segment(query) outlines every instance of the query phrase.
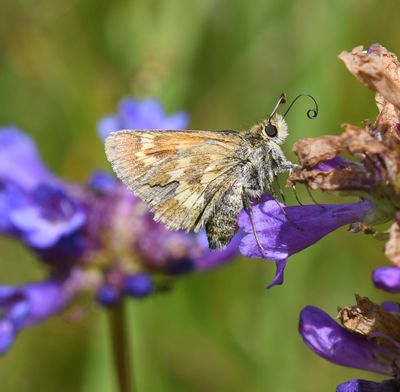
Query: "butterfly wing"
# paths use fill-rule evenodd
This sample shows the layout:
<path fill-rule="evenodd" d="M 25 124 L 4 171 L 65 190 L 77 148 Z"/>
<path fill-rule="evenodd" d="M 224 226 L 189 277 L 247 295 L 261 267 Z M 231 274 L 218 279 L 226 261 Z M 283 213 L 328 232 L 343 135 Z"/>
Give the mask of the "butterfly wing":
<path fill-rule="evenodd" d="M 243 139 L 238 131 L 119 131 L 111 134 L 106 140 L 106 155 L 118 177 L 140 198 L 149 205 L 155 216 L 155 220 L 163 222 L 169 229 L 181 229 L 198 231 L 207 221 L 224 194 L 235 185 L 243 163 L 236 155 Z"/>

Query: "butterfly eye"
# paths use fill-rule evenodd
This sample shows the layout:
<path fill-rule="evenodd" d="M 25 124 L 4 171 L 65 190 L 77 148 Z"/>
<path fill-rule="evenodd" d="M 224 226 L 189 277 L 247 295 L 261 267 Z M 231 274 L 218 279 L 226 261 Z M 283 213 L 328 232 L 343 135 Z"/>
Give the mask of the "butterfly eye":
<path fill-rule="evenodd" d="M 264 131 L 269 137 L 273 137 L 277 136 L 278 132 L 276 126 L 272 125 L 273 124 L 269 124 L 264 127 Z"/>

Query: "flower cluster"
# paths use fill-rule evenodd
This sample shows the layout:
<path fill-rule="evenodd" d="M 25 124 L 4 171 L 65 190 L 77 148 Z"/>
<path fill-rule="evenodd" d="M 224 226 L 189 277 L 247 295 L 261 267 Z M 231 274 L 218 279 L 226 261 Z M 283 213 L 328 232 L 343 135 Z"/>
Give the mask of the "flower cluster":
<path fill-rule="evenodd" d="M 0 286 L 0 307 L 2 314 L 0 321 L 0 353 L 6 352 L 21 329 L 38 323 L 63 309 L 80 295 L 91 295 L 105 306 L 113 305 L 124 295 L 140 298 L 167 288 L 173 276 L 192 271 L 200 271 L 217 266 L 232 258 L 237 250 L 237 239 L 226 249 L 216 252 L 209 251 L 204 233 L 196 235 L 167 231 L 162 224 L 155 223 L 145 205 L 140 201 L 119 181 L 108 173 L 100 171 L 93 174 L 85 185 L 66 182 L 49 171 L 43 163 L 32 140 L 24 133 L 13 127 L 0 128 L 0 233 L 21 241 L 35 253 L 40 261 L 47 264 L 50 276 L 44 281 L 25 284 L 18 287 Z M 121 102 L 117 114 L 103 118 L 98 125 L 99 134 L 104 138 L 109 132 L 127 128 L 178 129 L 186 126 L 188 119 L 186 114 L 182 113 L 166 116 L 161 105 L 154 99 L 139 101 L 127 98 Z"/>
<path fill-rule="evenodd" d="M 360 203 L 370 203 L 370 208 L 366 215 L 351 227 L 353 232 L 363 232 L 380 239 L 388 239 L 385 246 L 385 254 L 394 266 L 376 268 L 372 275 L 375 286 L 391 293 L 400 293 L 400 228 L 399 224 L 400 192 L 400 65 L 396 56 L 378 44 L 374 44 L 365 52 L 362 47 L 355 48 L 351 53 L 343 52 L 339 57 L 359 80 L 376 92 L 375 100 L 378 107 L 379 113 L 375 123 L 365 123 L 364 129 L 345 123 L 342 135 L 300 140 L 294 147 L 302 169 L 291 175 L 290 183 L 303 183 L 311 189 L 357 196 L 364 200 Z M 306 307 L 301 313 L 299 331 L 308 346 L 319 355 L 336 364 L 366 370 L 393 377 L 380 383 L 364 380 L 352 380 L 338 386 L 337 391 L 341 392 L 400 391 L 400 311 L 399 304 L 390 302 L 378 306 L 368 299 L 356 296 L 357 305 L 341 309 L 338 317 L 342 325 L 340 325 L 323 311 L 313 306 Z M 372 228 L 373 224 L 393 221 L 389 233 L 378 233 Z M 343 152 L 347 157 L 342 157 Z"/>

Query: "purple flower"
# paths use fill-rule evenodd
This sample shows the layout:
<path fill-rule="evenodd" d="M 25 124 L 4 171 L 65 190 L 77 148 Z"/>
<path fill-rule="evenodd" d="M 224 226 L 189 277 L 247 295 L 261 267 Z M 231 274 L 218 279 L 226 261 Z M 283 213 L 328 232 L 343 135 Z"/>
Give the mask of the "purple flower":
<path fill-rule="evenodd" d="M 167 129 L 171 130 L 178 129 L 182 129 L 186 127 L 189 121 L 188 115 L 183 112 L 178 112 L 172 115 L 167 116 L 160 102 L 153 98 L 149 98 L 141 101 L 130 98 L 124 98 L 119 105 L 118 111 L 115 115 L 111 115 L 104 117 L 99 121 L 98 128 L 98 134 L 103 140 L 112 132 L 120 130 L 133 129 Z"/>
<path fill-rule="evenodd" d="M 311 306 L 306 306 L 300 314 L 299 331 L 306 344 L 317 354 L 331 362 L 340 365 L 370 371 L 381 374 L 393 375 L 393 365 L 399 358 L 400 353 L 398 348 L 386 346 L 364 338 L 348 331 L 340 325 L 326 313 L 317 307 Z"/>
<path fill-rule="evenodd" d="M 326 160 L 313 167 L 312 170 L 319 170 L 323 171 L 338 170 L 344 169 L 352 162 L 344 158 L 339 155 L 337 155 L 333 158 L 328 160 Z"/>
<path fill-rule="evenodd" d="M 344 366 L 397 377 L 398 362 L 400 358 L 400 349 L 397 345 L 390 346 L 374 340 L 369 340 L 363 336 L 352 333 L 341 326 L 327 314 L 319 308 L 312 306 L 306 306 L 300 314 L 299 331 L 306 344 L 316 353 L 322 357 L 333 363 Z M 337 391 L 341 392 L 398 391 L 399 382 L 398 378 L 379 383 L 363 380 L 351 380 L 338 386 Z"/>
<path fill-rule="evenodd" d="M 388 292 L 393 293 L 400 293 L 400 267 L 380 267 L 382 268 L 377 268 L 373 271 L 372 278 L 375 286 Z"/>
<path fill-rule="evenodd" d="M 386 301 L 380 304 L 381 308 L 387 312 L 395 313 L 396 314 L 400 314 L 400 304 L 395 302 Z"/>
<path fill-rule="evenodd" d="M 50 276 L 47 280 L 18 287 L 0 287 L 0 305 L 2 312 L 0 319 L 0 353 L 4 353 L 10 346 L 21 329 L 39 322 L 60 311 L 79 295 L 91 293 L 93 298 L 105 306 L 112 306 L 125 295 L 137 298 L 143 298 L 153 293 L 164 291 L 167 284 L 178 274 L 200 271 L 217 266 L 231 259 L 237 252 L 238 241 L 233 241 L 229 247 L 221 251 L 211 252 L 206 245 L 204 234 L 189 234 L 169 231 L 161 224 L 154 221 L 145 204 L 138 199 L 118 180 L 110 174 L 99 171 L 94 173 L 86 184 L 77 184 L 64 181 L 51 173 L 42 162 L 34 144 L 28 136 L 17 129 L 8 127 L 0 130 L 0 234 L 11 236 L 21 241 L 37 255 L 39 259 L 50 267 Z M 137 101 L 126 99 L 121 103 L 118 115 L 108 118 L 107 131 L 115 131 L 121 128 L 178 128 L 186 126 L 187 116 L 181 112 L 167 117 L 160 104 L 154 100 Z M 105 136 L 104 118 L 99 125 L 99 132 Z"/>
<path fill-rule="evenodd" d="M 395 379 L 387 380 L 379 383 L 366 380 L 362 380 L 354 379 L 341 384 L 337 387 L 336 392 L 398 392 L 400 389 L 400 384 L 399 380 Z"/>
<path fill-rule="evenodd" d="M 125 293 L 134 297 L 138 298 L 142 298 L 147 296 L 152 293 L 154 289 L 154 285 L 152 280 L 148 274 L 138 274 L 136 275 L 132 275 L 125 277 L 123 285 L 123 289 Z"/>
<path fill-rule="evenodd" d="M 247 234 L 242 240 L 239 247 L 242 254 L 248 257 L 261 257 L 275 260 L 277 271 L 274 279 L 268 288 L 283 283 L 283 275 L 288 257 L 300 251 L 316 242 L 326 235 L 344 225 L 364 220 L 369 215 L 373 205 L 368 201 L 361 201 L 353 204 L 325 205 L 320 206 L 314 205 L 285 207 L 288 219 L 284 214 L 275 200 L 268 199 L 261 202 L 253 207 L 254 223 L 260 241 L 265 251 L 263 254 L 255 239 L 249 214 L 245 210 L 240 213 L 238 221 L 239 227 Z"/>
<path fill-rule="evenodd" d="M 61 189 L 47 184 L 43 184 L 36 187 L 30 194 L 30 201 L 24 205 L 13 208 L 9 213 L 9 218 L 13 225 L 20 233 L 26 243 L 35 248 L 47 248 L 56 244 L 63 236 L 67 236 L 75 231 L 84 225 L 86 219 L 86 215 L 79 207 L 76 202 Z"/>
<path fill-rule="evenodd" d="M 0 178 L 2 183 L 13 183 L 25 191 L 34 189 L 38 185 L 42 183 L 56 183 L 56 179 L 45 166 L 42 162 L 39 156 L 35 145 L 28 135 L 26 135 L 14 127 L 2 127 L 0 130 Z"/>
<path fill-rule="evenodd" d="M 2 317 L 0 321 L 0 354 L 4 354 L 9 348 L 15 339 L 19 331 L 24 328 L 29 327 L 38 323 L 61 311 L 66 306 L 75 292 L 62 280 L 50 279 L 49 280 L 36 283 L 32 283 L 17 287 L 0 286 L 0 308 L 2 313 Z"/>
<path fill-rule="evenodd" d="M 110 307 L 116 304 L 119 300 L 121 296 L 121 294 L 117 288 L 115 286 L 104 284 L 104 285 L 100 287 L 97 293 L 96 297 L 99 303 L 106 307 Z"/>
<path fill-rule="evenodd" d="M 84 224 L 85 216 L 76 204 L 66 193 L 61 182 L 49 172 L 40 159 L 34 144 L 28 136 L 14 128 L 0 128 L 0 232 L 19 236 L 32 247 L 41 248 L 54 245 L 64 236 L 69 234 Z"/>

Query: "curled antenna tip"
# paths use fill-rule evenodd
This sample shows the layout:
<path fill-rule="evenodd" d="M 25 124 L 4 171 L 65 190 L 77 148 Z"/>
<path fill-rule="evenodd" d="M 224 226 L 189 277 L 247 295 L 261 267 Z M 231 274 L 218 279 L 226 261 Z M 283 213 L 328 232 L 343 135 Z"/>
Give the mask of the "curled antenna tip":
<path fill-rule="evenodd" d="M 288 113 L 292 107 L 295 102 L 301 97 L 308 97 L 314 101 L 315 107 L 310 109 L 306 112 L 308 118 L 312 120 L 316 118 L 318 115 L 319 110 L 317 102 L 313 96 L 309 94 L 301 93 L 303 94 L 299 94 L 291 103 L 286 111 L 283 116 L 285 118 Z"/>

